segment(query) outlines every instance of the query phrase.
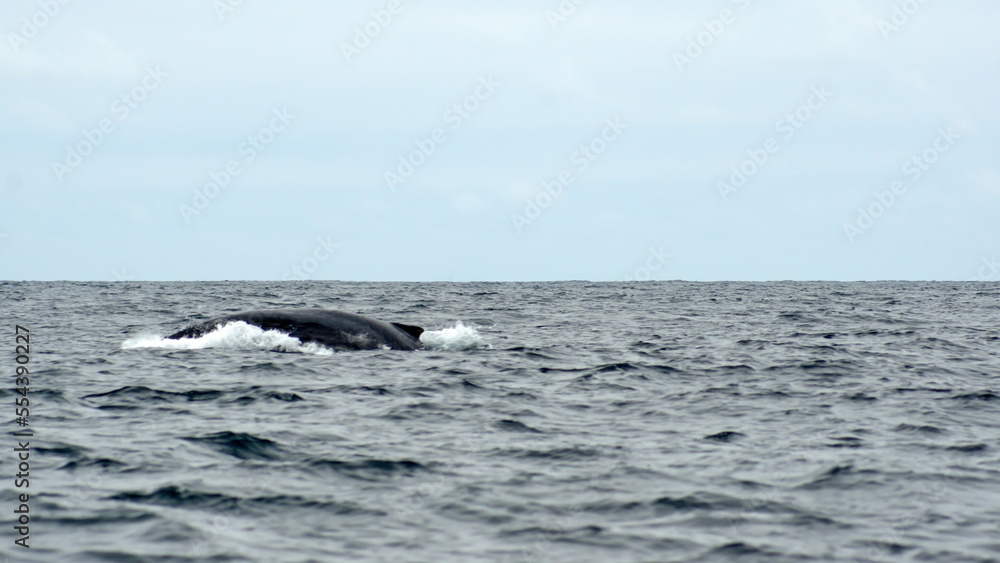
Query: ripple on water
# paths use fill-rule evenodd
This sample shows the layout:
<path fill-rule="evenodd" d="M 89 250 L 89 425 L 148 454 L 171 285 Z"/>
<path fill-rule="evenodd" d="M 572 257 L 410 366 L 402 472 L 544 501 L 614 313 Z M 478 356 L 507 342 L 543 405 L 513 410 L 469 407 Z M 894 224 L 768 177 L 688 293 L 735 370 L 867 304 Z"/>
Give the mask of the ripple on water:
<path fill-rule="evenodd" d="M 307 462 L 306 466 L 315 473 L 333 473 L 364 481 L 381 481 L 398 477 L 406 477 L 415 475 L 419 473 L 431 471 L 429 467 L 421 463 L 410 460 L 362 459 L 348 461 L 333 459 L 314 459 Z"/>
<path fill-rule="evenodd" d="M 1000 503 L 994 374 L 1000 373 L 1000 284 L 843 283 L 389 284 L 290 281 L 279 283 L 0 284 L 0 300 L 15 318 L 34 321 L 32 351 L 37 353 L 37 428 L 39 538 L 58 538 L 42 556 L 54 561 L 190 561 L 191 537 L 204 540 L 204 560 L 353 560 L 716 561 L 997 560 L 996 508 Z M 182 324 L 199 313 L 314 305 L 343 308 L 438 330 L 462 320 L 490 326 L 480 333 L 494 348 L 474 352 L 346 353 L 325 357 L 254 350 L 121 350 L 121 339 Z M 0 388 L 0 399 L 13 403 L 16 392 Z"/>
<path fill-rule="evenodd" d="M 244 433 L 223 431 L 202 436 L 187 437 L 183 440 L 203 445 L 217 452 L 243 460 L 277 460 L 287 456 L 287 451 L 274 441 Z"/>

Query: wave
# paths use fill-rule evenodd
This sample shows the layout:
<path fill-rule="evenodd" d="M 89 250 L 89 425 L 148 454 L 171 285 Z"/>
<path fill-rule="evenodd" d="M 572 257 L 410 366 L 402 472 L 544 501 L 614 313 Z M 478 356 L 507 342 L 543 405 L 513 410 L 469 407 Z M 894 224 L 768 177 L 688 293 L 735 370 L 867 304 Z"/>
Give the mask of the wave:
<path fill-rule="evenodd" d="M 427 465 L 411 460 L 370 459 L 346 460 L 321 458 L 308 461 L 306 465 L 311 471 L 321 474 L 331 472 L 351 478 L 366 481 L 383 481 L 397 477 L 405 477 L 412 476 L 420 472 L 433 471 Z"/>
<path fill-rule="evenodd" d="M 247 404 L 260 400 L 272 400 L 286 402 L 305 401 L 303 397 L 295 393 L 283 391 L 277 391 L 261 386 L 254 386 L 229 389 L 194 389 L 186 391 L 171 391 L 152 388 L 144 386 L 125 386 L 107 392 L 85 395 L 81 399 L 100 399 L 104 401 L 114 401 L 117 406 L 130 403 L 139 404 L 146 404 L 156 402 L 190 402 L 213 401 L 225 399 L 225 403 Z"/>
<path fill-rule="evenodd" d="M 241 321 L 228 323 L 200 337 L 192 338 L 169 339 L 159 335 L 142 335 L 125 340 L 121 345 L 121 349 L 154 348 L 173 350 L 191 350 L 209 348 L 221 348 L 241 350 L 260 350 L 322 355 L 333 355 L 334 350 L 313 342 L 305 343 L 278 330 L 265 330 Z M 492 348 L 486 342 L 475 327 L 465 325 L 459 320 L 455 326 L 438 330 L 428 330 L 422 334 L 420 339 L 429 350 L 458 351 Z"/>
<path fill-rule="evenodd" d="M 221 453 L 245 460 L 274 460 L 279 459 L 285 454 L 285 450 L 278 443 L 271 440 L 244 433 L 236 433 L 228 431 L 223 431 L 204 436 L 186 437 L 185 440 L 202 444 Z"/>
<path fill-rule="evenodd" d="M 385 512 L 365 508 L 352 502 L 344 502 L 312 499 L 296 495 L 241 496 L 192 488 L 183 485 L 169 484 L 149 492 L 137 491 L 128 491 L 119 493 L 107 498 L 112 500 L 132 503 L 217 511 L 240 511 L 245 508 L 251 508 L 271 511 L 279 509 L 296 508 L 317 509 L 326 514 L 383 516 Z"/>

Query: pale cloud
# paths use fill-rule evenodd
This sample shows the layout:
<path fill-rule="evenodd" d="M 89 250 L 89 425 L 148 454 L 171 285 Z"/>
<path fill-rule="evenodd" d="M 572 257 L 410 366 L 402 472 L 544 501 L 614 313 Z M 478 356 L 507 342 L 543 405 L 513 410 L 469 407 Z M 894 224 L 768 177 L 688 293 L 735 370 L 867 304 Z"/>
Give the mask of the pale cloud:
<path fill-rule="evenodd" d="M 18 49 L 0 46 L 0 111 L 9 135 L 0 138 L 0 176 L 24 179 L 17 191 L 0 185 L 0 221 L 8 234 L 51 225 L 27 244 L 0 247 L 0 278 L 107 278 L 106 266 L 95 270 L 83 256 L 153 278 L 261 277 L 288 267 L 280 250 L 321 231 L 337 238 L 346 250 L 336 269 L 344 279 L 434 279 L 446 261 L 463 280 L 495 276 L 497 260 L 518 264 L 507 279 L 568 278 L 619 279 L 652 244 L 667 241 L 684 258 L 657 272 L 668 278 L 782 279 L 792 277 L 960 278 L 955 255 L 976 261 L 1000 235 L 995 217 L 1000 79 L 995 73 L 1000 53 L 994 27 L 1000 4 L 929 2 L 902 18 L 895 12 L 901 1 L 824 0 L 781 4 L 759 0 L 701 2 L 585 2 L 553 26 L 549 13 L 561 2 L 520 0 L 484 5 L 442 0 L 399 1 L 402 7 L 349 62 L 342 50 L 389 0 L 348 3 L 302 0 L 286 3 L 244 2 L 220 19 L 210 3 L 191 0 L 155 4 L 99 1 L 70 3 Z M 903 162 L 950 125 L 964 136 L 856 245 L 842 241 L 841 226 L 899 173 Z M 211 172 L 225 165 L 274 108 L 288 107 L 297 117 L 211 206 L 212 220 L 186 225 L 175 215 Z M 523 238 L 509 223 L 611 116 L 630 125 L 626 134 L 545 209 Z M 799 107 L 817 85 L 837 94 L 787 141 L 728 203 L 719 201 L 716 184 L 775 132 L 777 120 Z M 112 104 L 159 64 L 169 75 L 62 184 L 51 173 L 51 164 L 107 117 Z M 437 128 L 445 128 L 448 137 L 396 193 L 387 189 L 384 173 Z M 502 85 L 456 129 L 450 129 L 444 114 L 489 74 Z M 253 264 L 223 260 L 227 249 L 198 246 L 205 239 L 272 249 Z M 39 8 L 33 0 L 7 2 L 0 31 L 16 33 Z M 400 244 L 422 225 L 447 225 L 424 233 L 412 259 L 399 260 Z M 433 255 L 450 240 L 447 228 L 462 229 L 469 242 L 452 256 Z M 932 203 L 955 192 L 971 199 L 944 214 Z M 935 237 L 934 254 L 911 244 L 917 237 Z M 175 269 L 149 247 L 182 258 Z M 122 237 L 120 231 L 143 223 L 142 236 Z M 675 62 L 678 52 L 692 59 L 681 71 Z M 725 9 L 732 12 L 731 23 L 716 23 Z"/>

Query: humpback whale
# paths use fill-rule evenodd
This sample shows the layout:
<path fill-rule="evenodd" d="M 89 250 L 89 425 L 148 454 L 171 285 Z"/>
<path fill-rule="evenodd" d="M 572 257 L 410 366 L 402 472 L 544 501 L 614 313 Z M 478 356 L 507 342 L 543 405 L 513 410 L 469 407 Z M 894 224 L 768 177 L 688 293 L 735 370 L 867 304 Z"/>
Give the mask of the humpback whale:
<path fill-rule="evenodd" d="M 419 338 L 424 331 L 422 328 L 398 323 L 389 323 L 346 312 L 319 308 L 281 309 L 255 310 L 220 316 L 184 329 L 167 337 L 169 339 L 194 338 L 203 336 L 229 323 L 240 321 L 263 329 L 280 331 L 305 343 L 312 342 L 337 350 L 360 350 L 386 348 L 397 350 L 415 350 L 424 347 Z"/>

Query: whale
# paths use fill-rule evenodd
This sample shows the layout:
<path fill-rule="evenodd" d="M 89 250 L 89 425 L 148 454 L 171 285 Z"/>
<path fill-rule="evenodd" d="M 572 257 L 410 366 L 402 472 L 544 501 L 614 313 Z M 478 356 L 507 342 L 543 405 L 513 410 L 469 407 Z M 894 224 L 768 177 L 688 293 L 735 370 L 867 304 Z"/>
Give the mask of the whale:
<path fill-rule="evenodd" d="M 220 316 L 188 327 L 167 337 L 174 340 L 200 337 L 230 323 L 241 321 L 265 330 L 279 331 L 306 343 L 312 342 L 338 351 L 384 349 L 413 351 L 424 348 L 419 336 L 425 331 L 421 327 L 372 319 L 358 314 L 322 308 L 302 308 L 298 309 L 268 309 L 247 311 Z"/>

